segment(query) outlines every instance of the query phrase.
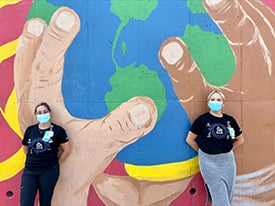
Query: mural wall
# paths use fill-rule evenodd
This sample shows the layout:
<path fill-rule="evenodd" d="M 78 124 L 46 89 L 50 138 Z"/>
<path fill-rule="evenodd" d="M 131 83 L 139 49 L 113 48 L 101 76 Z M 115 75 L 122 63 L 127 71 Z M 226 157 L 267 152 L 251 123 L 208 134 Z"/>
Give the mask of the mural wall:
<path fill-rule="evenodd" d="M 205 99 L 211 88 L 219 88 L 226 94 L 226 102 L 225 111 L 236 117 L 244 132 L 245 144 L 235 151 L 238 173 L 233 206 L 275 206 L 275 76 L 273 69 L 275 46 L 275 20 L 274 16 L 275 4 L 273 0 L 183 0 L 179 1 L 153 0 L 106 0 L 102 1 L 80 0 L 8 0 L 0 2 L 0 186 L 0 205 L 15 206 L 19 205 L 20 180 L 25 159 L 21 145 L 22 135 L 28 124 L 35 123 L 33 112 L 34 105 L 41 101 L 49 102 L 53 110 L 53 120 L 64 127 L 69 134 L 73 150 L 71 155 L 61 166 L 61 174 L 54 194 L 53 205 L 63 206 L 146 205 L 167 205 L 171 206 L 190 205 L 200 206 L 208 204 L 204 184 L 200 175 L 196 153 L 184 141 L 191 124 L 198 114 L 207 110 Z"/>

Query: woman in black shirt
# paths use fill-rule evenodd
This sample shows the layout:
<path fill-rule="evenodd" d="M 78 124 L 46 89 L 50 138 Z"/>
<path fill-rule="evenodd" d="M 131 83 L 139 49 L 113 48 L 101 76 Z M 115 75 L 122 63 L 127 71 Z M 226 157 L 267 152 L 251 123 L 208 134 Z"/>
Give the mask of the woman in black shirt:
<path fill-rule="evenodd" d="M 20 205 L 23 206 L 27 206 L 34 205 L 34 203 L 37 191 L 39 191 L 40 206 L 50 206 L 54 188 L 59 176 L 59 163 L 63 162 L 70 152 L 70 147 L 69 140 L 65 131 L 62 127 L 51 122 L 51 109 L 47 103 L 42 102 L 36 106 L 34 112 L 39 123 L 29 126 L 25 131 L 22 143 L 23 145 L 24 151 L 27 155 L 24 170 L 22 176 L 21 184 Z M 58 158 L 59 147 L 61 147 L 62 153 Z"/>
<path fill-rule="evenodd" d="M 213 206 L 230 206 L 233 198 L 233 191 L 236 174 L 236 166 L 234 156 L 232 149 L 233 149 L 244 143 L 244 140 L 241 129 L 236 121 L 233 117 L 222 112 L 225 99 L 224 95 L 221 91 L 215 90 L 208 95 L 208 106 L 210 111 L 199 116 L 194 122 L 189 131 L 186 141 L 194 150 L 198 152 L 200 169 L 204 180 L 207 185 L 210 192 L 213 203 Z"/>

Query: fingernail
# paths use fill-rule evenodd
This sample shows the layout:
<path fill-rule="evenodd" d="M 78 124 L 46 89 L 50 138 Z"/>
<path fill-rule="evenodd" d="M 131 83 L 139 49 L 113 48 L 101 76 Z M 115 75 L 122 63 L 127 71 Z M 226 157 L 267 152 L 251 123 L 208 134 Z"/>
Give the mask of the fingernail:
<path fill-rule="evenodd" d="M 150 123 L 151 119 L 151 115 L 149 107 L 145 104 L 138 104 L 138 105 L 128 111 L 128 116 L 132 122 L 137 128 L 141 128 L 145 125 L 149 123 Z"/>
<path fill-rule="evenodd" d="M 39 21 L 38 20 L 34 20 L 30 22 L 27 27 L 27 31 L 32 34 L 38 37 L 39 36 L 41 35 L 44 29 L 44 25 Z"/>
<path fill-rule="evenodd" d="M 75 23 L 75 18 L 73 14 L 67 11 L 63 11 L 60 13 L 56 15 L 58 15 L 56 19 L 56 25 L 61 29 L 66 32 L 67 32 L 71 31 Z"/>
<path fill-rule="evenodd" d="M 182 57 L 184 53 L 184 51 L 180 45 L 176 42 L 171 42 L 169 43 L 163 47 L 161 55 L 165 59 L 167 63 L 171 65 L 177 63 Z"/>
<path fill-rule="evenodd" d="M 223 0 L 206 0 L 207 5 L 210 7 L 212 7 L 217 5 Z"/>

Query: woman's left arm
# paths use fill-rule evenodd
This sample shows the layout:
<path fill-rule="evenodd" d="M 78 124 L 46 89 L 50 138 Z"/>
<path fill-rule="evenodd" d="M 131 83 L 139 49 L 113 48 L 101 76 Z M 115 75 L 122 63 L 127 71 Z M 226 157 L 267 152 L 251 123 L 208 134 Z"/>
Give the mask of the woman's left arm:
<path fill-rule="evenodd" d="M 235 139 L 233 141 L 233 151 L 235 149 L 244 143 L 244 137 L 242 133 L 241 135 L 240 135 Z"/>
<path fill-rule="evenodd" d="M 69 155 L 71 151 L 71 146 L 69 141 L 62 144 L 60 144 L 60 146 L 62 150 L 62 152 L 59 158 L 59 163 L 61 164 Z"/>

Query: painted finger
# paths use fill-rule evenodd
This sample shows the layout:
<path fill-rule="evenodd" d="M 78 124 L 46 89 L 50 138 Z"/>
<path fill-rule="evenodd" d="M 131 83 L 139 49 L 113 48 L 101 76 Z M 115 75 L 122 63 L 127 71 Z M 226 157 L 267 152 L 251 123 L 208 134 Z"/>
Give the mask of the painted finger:
<path fill-rule="evenodd" d="M 25 24 L 21 37 L 19 44 L 17 48 L 16 54 L 14 62 L 14 81 L 17 94 L 17 96 L 19 100 L 24 99 L 23 93 L 25 85 L 26 84 L 28 85 L 30 81 L 30 77 L 31 67 L 37 51 L 37 47 L 38 49 L 42 40 L 43 33 L 44 33 L 46 28 L 46 24 L 43 20 L 39 19 L 32 19 L 25 23 Z"/>
<path fill-rule="evenodd" d="M 47 30 L 44 35 L 39 49 L 37 52 L 37 54 L 32 66 L 32 72 L 31 76 L 33 84 L 31 86 L 30 91 L 30 95 L 29 99 L 35 101 L 62 102 L 63 98 L 61 92 L 62 75 L 63 75 L 64 54 L 78 32 L 79 31 L 80 23 L 78 15 L 72 10 L 64 7 L 59 9 L 54 13 Z"/>
<path fill-rule="evenodd" d="M 163 66 L 168 72 L 172 82 L 177 95 L 179 99 L 191 118 L 201 111 L 196 111 L 196 114 L 193 114 L 191 100 L 200 104 L 198 100 L 201 96 L 205 96 L 205 92 L 212 86 L 208 84 L 202 75 L 199 69 L 189 53 L 188 49 L 184 43 L 180 38 L 176 37 L 171 37 L 162 43 L 161 47 L 160 47 L 158 56 L 160 61 Z M 204 108 L 203 106 L 199 108 Z"/>
<path fill-rule="evenodd" d="M 46 29 L 46 24 L 43 20 L 39 19 L 32 19 L 25 23 L 24 29 L 22 33 L 20 42 L 18 46 L 14 62 L 14 82 L 16 93 L 18 105 L 18 111 L 19 115 L 25 117 L 19 119 L 20 123 L 20 127 L 23 132 L 27 125 L 34 120 L 32 115 L 33 111 L 33 106 L 28 103 L 29 92 L 29 88 L 31 84 L 31 72 L 32 64 L 36 54 L 37 50 L 39 47 L 42 40 L 42 36 Z"/>
<path fill-rule="evenodd" d="M 171 205 L 171 204 L 175 199 L 178 196 L 183 192 L 184 192 L 191 181 L 193 177 L 190 177 L 179 180 L 163 182 L 141 182 L 141 186 L 140 193 L 138 194 L 143 194 L 139 197 L 145 204 L 143 205 Z"/>
<path fill-rule="evenodd" d="M 139 183 L 133 179 L 127 176 L 113 176 L 102 174 L 96 178 L 96 179 L 94 183 L 94 187 L 101 200 L 107 205 L 113 206 L 120 205 L 140 205 L 139 192 Z M 114 191 L 111 193 L 116 195 L 111 195 L 110 191 Z M 146 205 L 148 204 L 143 204 Z"/>
<path fill-rule="evenodd" d="M 47 30 L 44 34 L 42 43 L 37 55 L 36 65 L 39 64 L 41 60 L 48 64 L 54 64 L 64 58 L 64 55 L 67 49 L 70 45 L 73 40 L 80 29 L 80 20 L 78 15 L 73 10 L 66 7 L 62 7 L 55 12 L 52 17 Z M 47 69 L 47 65 L 45 65 L 45 69 Z"/>
<path fill-rule="evenodd" d="M 170 182 L 141 182 L 134 179 L 128 176 L 113 176 L 102 174 L 97 177 L 94 183 L 94 187 L 99 195 L 106 205 L 170 205 L 173 200 L 181 193 L 183 192 L 191 180 L 193 178 L 187 178 L 183 180 L 174 181 Z M 110 195 L 110 191 L 114 191 L 115 195 L 116 196 Z M 131 199 L 132 198 L 137 201 L 132 202 Z M 127 196 L 123 195 L 127 193 Z"/>

